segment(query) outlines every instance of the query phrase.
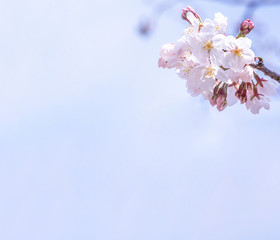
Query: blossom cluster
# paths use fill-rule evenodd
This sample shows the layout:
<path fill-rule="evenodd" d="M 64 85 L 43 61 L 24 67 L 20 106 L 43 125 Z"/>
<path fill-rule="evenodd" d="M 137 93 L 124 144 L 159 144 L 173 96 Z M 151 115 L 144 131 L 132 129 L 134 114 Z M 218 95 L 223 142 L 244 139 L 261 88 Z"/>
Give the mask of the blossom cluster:
<path fill-rule="evenodd" d="M 178 75 L 186 81 L 188 92 L 193 96 L 201 95 L 220 111 L 239 102 L 246 104 L 246 108 L 255 114 L 259 113 L 261 108 L 269 109 L 270 96 L 274 95 L 276 91 L 276 84 L 272 81 L 261 78 L 250 65 L 256 61 L 255 53 L 251 50 L 252 41 L 245 36 L 254 28 L 254 24 L 248 19 L 241 24 L 240 31 L 237 37 L 226 35 L 227 23 L 227 18 L 220 13 L 216 13 L 214 19 L 206 19 L 202 21 L 198 14 L 190 7 L 182 10 L 182 18 L 190 23 L 190 27 L 186 28 L 182 35 L 176 43 L 169 43 L 162 46 L 158 63 L 159 67 L 166 68 L 175 68 Z"/>

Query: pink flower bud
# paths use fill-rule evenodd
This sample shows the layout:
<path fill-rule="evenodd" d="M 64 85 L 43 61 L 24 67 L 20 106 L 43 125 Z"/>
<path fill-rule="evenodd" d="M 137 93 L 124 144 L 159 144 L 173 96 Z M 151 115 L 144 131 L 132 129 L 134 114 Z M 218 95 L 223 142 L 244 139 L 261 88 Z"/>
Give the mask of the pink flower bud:
<path fill-rule="evenodd" d="M 192 13 L 194 17 L 200 21 L 201 22 L 200 16 L 198 15 L 192 7 L 188 6 L 184 9 L 182 9 L 181 14 L 182 19 L 183 19 L 187 21 L 192 25 L 192 23 L 188 17 L 187 15 L 188 13 Z"/>
<path fill-rule="evenodd" d="M 227 106 L 227 104 L 226 97 L 222 95 L 220 95 L 217 99 L 217 108 L 219 112 L 220 110 L 220 112 L 224 110 Z"/>
<path fill-rule="evenodd" d="M 251 90 L 252 90 L 252 83 L 248 82 L 242 82 L 239 87 L 235 94 L 235 95 L 241 102 L 242 105 L 244 103 L 247 102 L 247 92 Z"/>
<path fill-rule="evenodd" d="M 243 21 L 240 26 L 240 33 L 244 36 L 245 36 L 250 33 L 250 32 L 254 27 L 254 23 L 249 19 L 247 19 Z"/>

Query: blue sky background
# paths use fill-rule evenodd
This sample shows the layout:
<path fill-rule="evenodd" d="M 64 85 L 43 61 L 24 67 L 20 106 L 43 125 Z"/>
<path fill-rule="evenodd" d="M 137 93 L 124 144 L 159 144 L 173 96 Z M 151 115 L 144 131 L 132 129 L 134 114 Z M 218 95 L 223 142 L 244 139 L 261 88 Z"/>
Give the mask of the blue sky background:
<path fill-rule="evenodd" d="M 149 12 L 149 6 L 142 1 L 38 0 L 12 1 L 0 1 L 0 190 L 0 239 L 7 240 L 194 240 L 245 240 L 280 239 L 280 159 L 279 155 L 280 117 L 280 96 L 273 97 L 270 111 L 263 111 L 258 115 L 251 115 L 243 105 L 237 105 L 220 113 L 199 97 L 193 98 L 187 92 L 184 81 L 171 70 L 157 69 L 157 60 L 161 44 L 177 40 L 186 24 L 180 20 L 181 8 L 191 4 L 204 17 L 212 18 L 215 12 L 220 11 L 229 18 L 229 33 L 234 34 L 244 12 L 243 7 L 207 1 L 192 1 L 176 5 L 162 16 L 154 34 L 149 38 L 141 38 L 136 31 L 140 18 Z M 279 43 L 279 7 L 272 6 L 259 9 L 255 15 L 256 28 L 252 34 L 256 54 L 262 56 L 271 68 L 279 71 L 278 47 L 272 47 L 274 43 Z"/>

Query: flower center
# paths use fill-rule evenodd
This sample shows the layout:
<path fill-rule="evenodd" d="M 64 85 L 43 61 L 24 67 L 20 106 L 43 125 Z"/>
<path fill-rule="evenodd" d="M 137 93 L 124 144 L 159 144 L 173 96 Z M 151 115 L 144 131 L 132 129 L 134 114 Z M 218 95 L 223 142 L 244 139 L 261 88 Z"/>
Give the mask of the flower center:
<path fill-rule="evenodd" d="M 190 57 L 192 55 L 192 51 L 190 49 L 186 49 L 185 51 L 185 55 L 186 57 Z"/>
<path fill-rule="evenodd" d="M 211 66 L 209 66 L 206 70 L 206 71 L 204 75 L 206 78 L 210 78 L 215 76 L 215 69 Z"/>
<path fill-rule="evenodd" d="M 185 33 L 188 34 L 192 33 L 194 31 L 193 27 L 189 27 L 185 29 Z"/>
<path fill-rule="evenodd" d="M 239 49 L 237 46 L 236 48 L 232 50 L 232 52 L 234 55 L 242 57 L 242 55 L 243 49 Z"/>
<path fill-rule="evenodd" d="M 183 70 L 185 78 L 186 77 L 188 76 L 191 69 L 186 69 L 188 68 L 184 69 Z"/>
<path fill-rule="evenodd" d="M 212 41 L 205 41 L 204 43 L 204 47 L 203 45 L 204 50 L 209 51 L 213 48 L 212 43 Z"/>

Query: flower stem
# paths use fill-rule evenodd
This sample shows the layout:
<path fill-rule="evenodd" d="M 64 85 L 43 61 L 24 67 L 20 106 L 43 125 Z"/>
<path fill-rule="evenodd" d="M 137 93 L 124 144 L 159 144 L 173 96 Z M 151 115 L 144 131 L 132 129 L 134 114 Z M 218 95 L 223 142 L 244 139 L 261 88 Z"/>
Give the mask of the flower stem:
<path fill-rule="evenodd" d="M 263 72 L 266 75 L 280 83 L 280 75 L 277 73 L 267 68 L 264 64 L 262 58 L 259 57 L 259 59 L 258 63 L 254 64 L 256 63 L 250 64 L 250 66 L 258 70 Z"/>

